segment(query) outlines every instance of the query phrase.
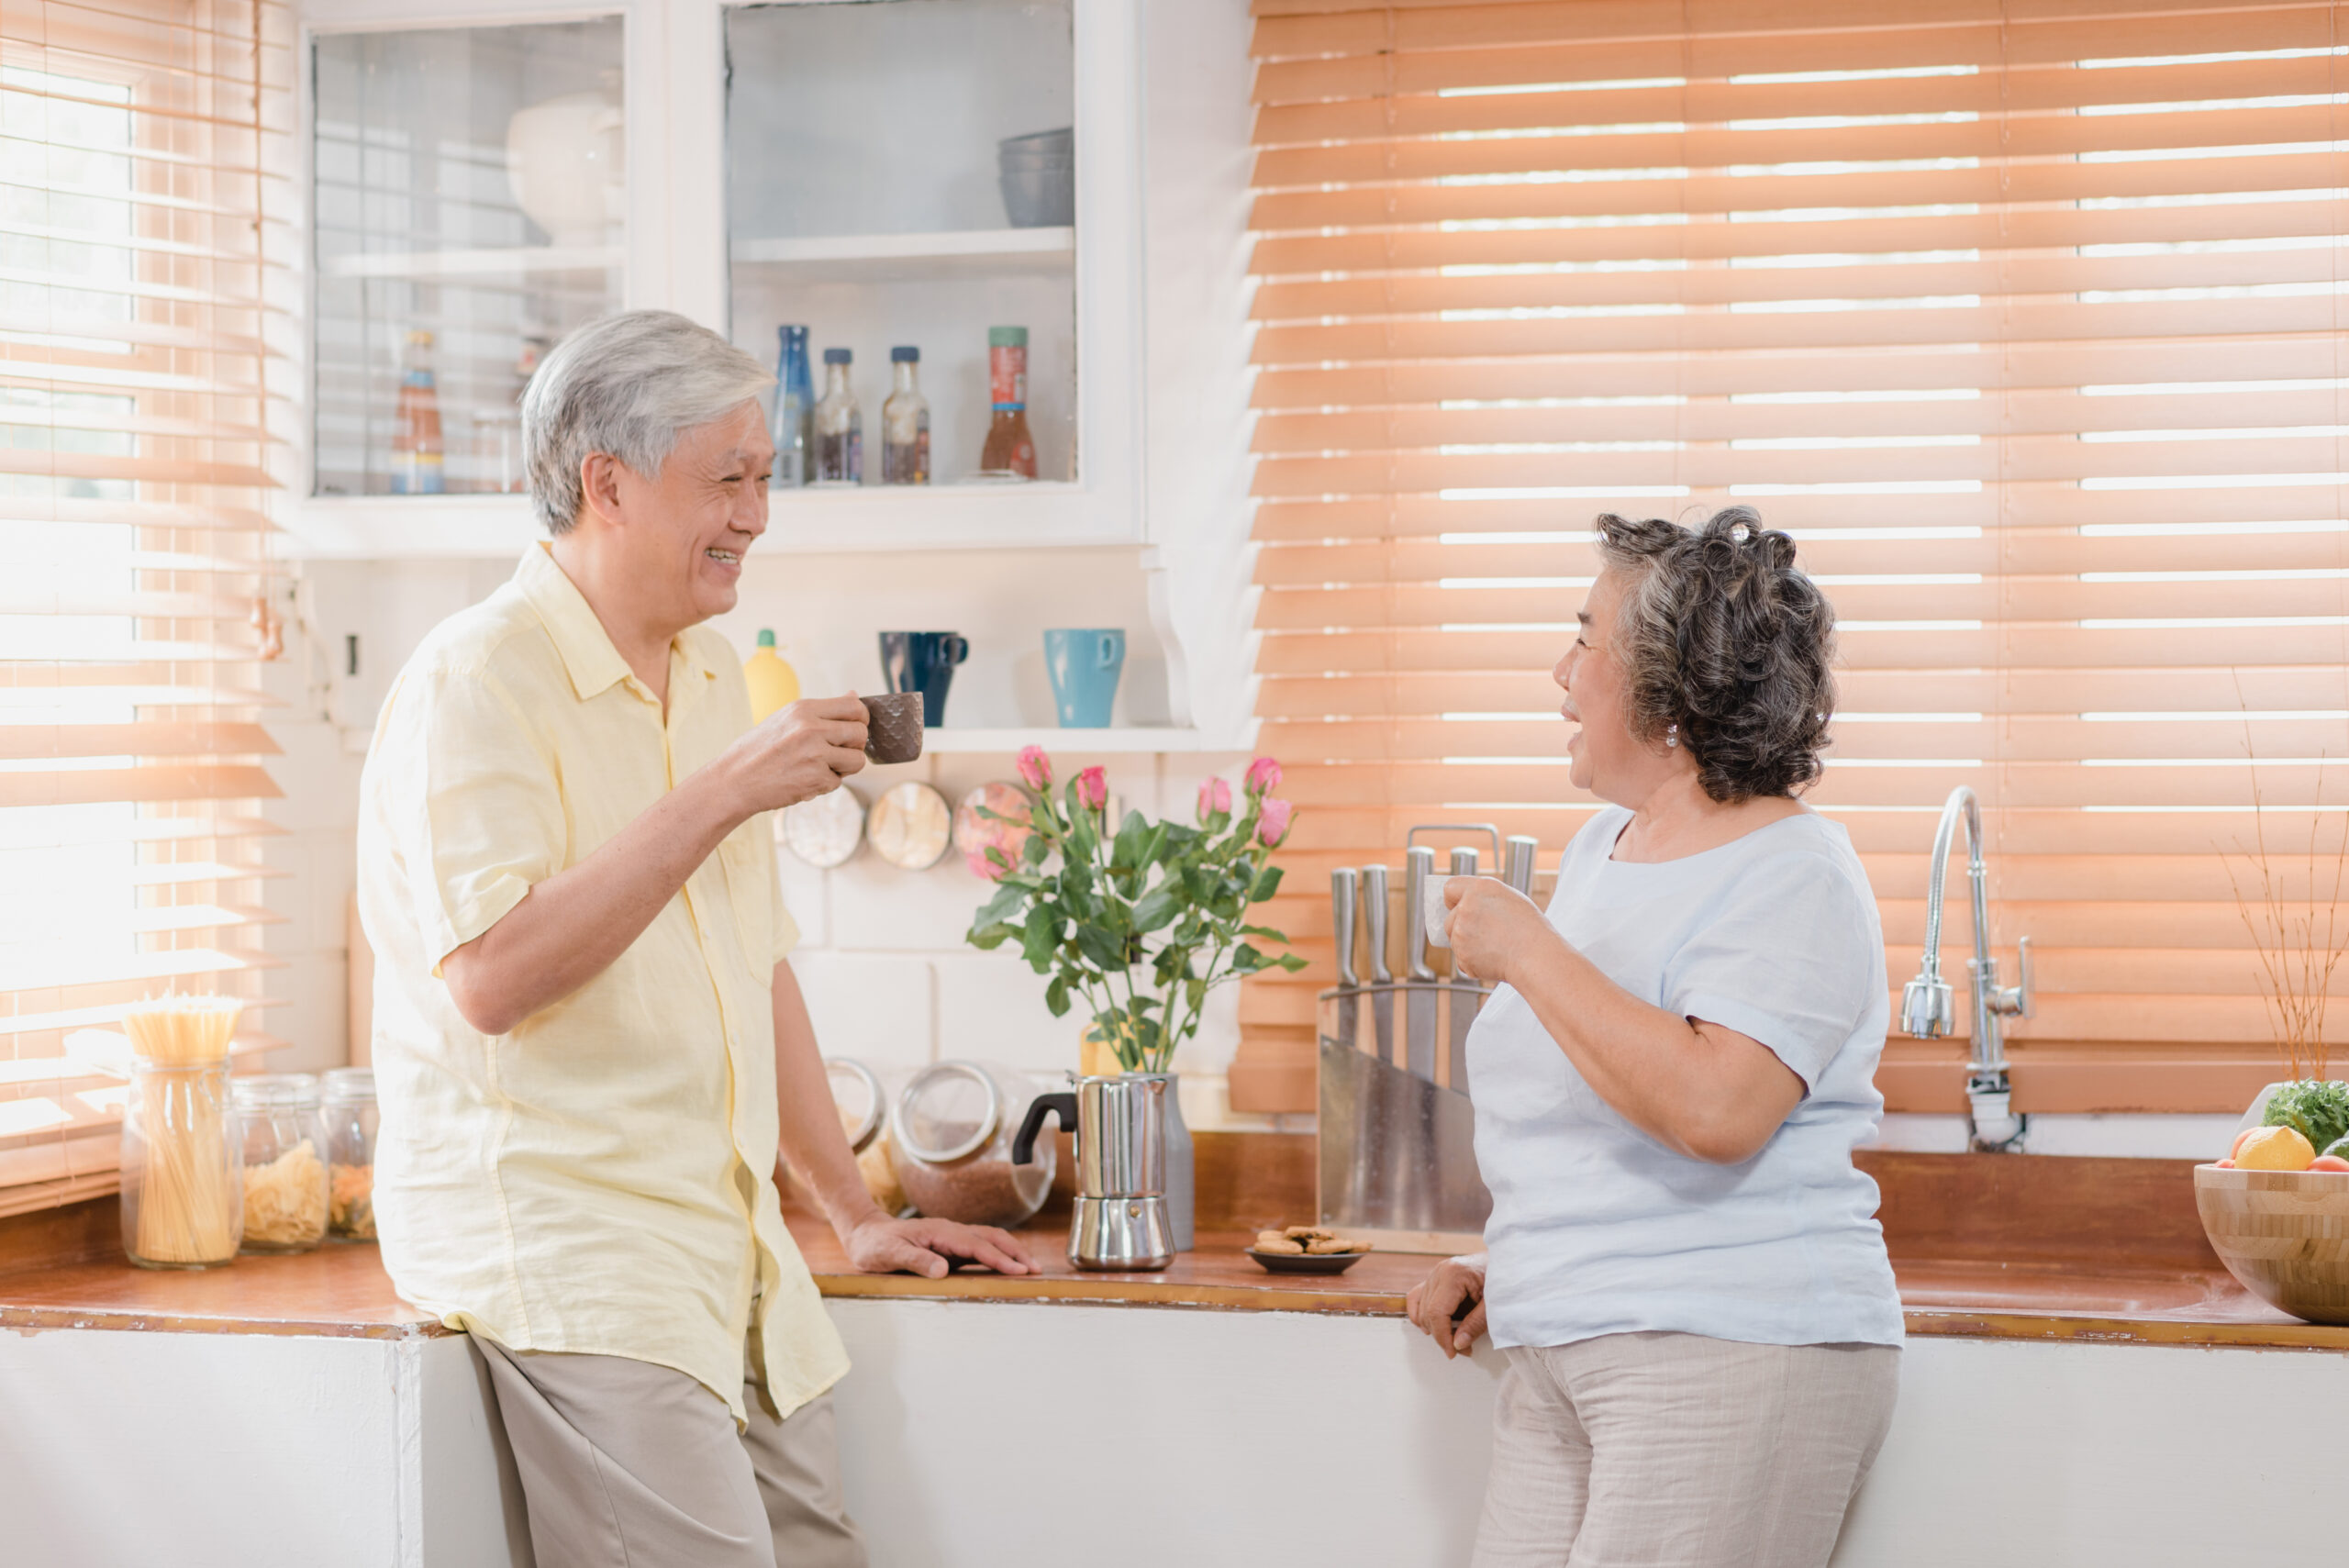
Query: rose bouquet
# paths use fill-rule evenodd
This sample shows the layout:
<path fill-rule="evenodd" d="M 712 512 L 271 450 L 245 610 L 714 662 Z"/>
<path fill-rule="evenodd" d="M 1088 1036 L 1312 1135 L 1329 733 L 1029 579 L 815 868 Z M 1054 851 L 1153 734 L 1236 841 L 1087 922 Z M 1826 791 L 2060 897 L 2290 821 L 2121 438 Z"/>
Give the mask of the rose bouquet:
<path fill-rule="evenodd" d="M 1246 771 L 1238 802 L 1225 779 L 1209 779 L 1199 790 L 1195 826 L 1150 821 L 1132 810 L 1113 828 L 1106 818 L 1108 786 L 1103 768 L 1086 768 L 1055 792 L 1052 762 L 1041 747 L 1030 746 L 1018 757 L 1021 778 L 1034 793 L 1026 820 L 983 809 L 1001 828 L 971 863 L 998 884 L 994 895 L 977 913 L 965 940 L 985 951 L 1015 941 L 1034 971 L 1051 976 L 1046 1005 L 1061 1018 L 1081 1000 L 1125 1071 L 1164 1072 L 1177 1046 L 1197 1032 L 1208 993 L 1218 986 L 1264 970 L 1301 971 L 1306 961 L 1292 954 L 1266 952 L 1258 943 L 1287 944 L 1282 932 L 1248 922 L 1248 907 L 1274 896 L 1283 873 L 1267 862 L 1294 828 L 1294 807 L 1271 795 L 1282 777 L 1277 762 L 1256 758 Z"/>

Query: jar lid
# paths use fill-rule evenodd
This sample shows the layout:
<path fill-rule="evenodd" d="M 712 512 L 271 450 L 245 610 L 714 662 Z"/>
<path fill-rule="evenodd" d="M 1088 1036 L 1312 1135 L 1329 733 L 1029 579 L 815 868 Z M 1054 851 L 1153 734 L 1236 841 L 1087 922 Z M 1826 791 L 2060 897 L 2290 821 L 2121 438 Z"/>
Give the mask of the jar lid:
<path fill-rule="evenodd" d="M 879 1132 L 886 1109 L 885 1095 L 878 1077 L 863 1062 L 849 1058 L 827 1058 L 825 1063 L 829 1084 L 852 1151 L 861 1153 Z"/>
<path fill-rule="evenodd" d="M 347 1067 L 328 1070 L 324 1075 L 323 1097 L 330 1101 L 373 1100 L 376 1092 L 372 1068 L 359 1067 Z"/>
<path fill-rule="evenodd" d="M 960 1160 L 985 1147 L 996 1134 L 1004 1111 L 1003 1096 L 992 1075 L 974 1062 L 949 1060 L 919 1070 L 908 1080 L 896 1103 L 896 1144 L 920 1160 L 938 1164 Z"/>
<path fill-rule="evenodd" d="M 284 1109 L 316 1106 L 318 1102 L 318 1083 L 316 1075 L 307 1073 L 286 1073 L 238 1077 L 231 1080 L 233 1104 L 239 1109 Z"/>

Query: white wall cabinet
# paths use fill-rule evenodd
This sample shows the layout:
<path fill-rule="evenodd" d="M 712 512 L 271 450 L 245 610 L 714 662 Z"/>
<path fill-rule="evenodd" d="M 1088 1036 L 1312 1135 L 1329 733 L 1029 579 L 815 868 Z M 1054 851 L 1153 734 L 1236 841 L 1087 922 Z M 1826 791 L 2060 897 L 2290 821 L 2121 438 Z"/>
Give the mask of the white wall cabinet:
<path fill-rule="evenodd" d="M 1126 0 L 629 1 L 557 8 L 539 0 L 308 0 L 304 8 L 311 274 L 301 384 L 315 391 L 315 418 L 279 515 L 289 556 L 364 562 L 513 557 L 538 533 L 521 486 L 513 404 L 531 359 L 569 327 L 610 308 L 668 307 L 714 328 L 772 367 L 781 323 L 809 325 L 812 349 L 853 350 L 869 482 L 846 489 L 775 488 L 763 555 L 826 558 L 801 570 L 877 583 L 907 553 L 963 552 L 973 593 L 1070 550 L 1065 625 L 1101 625 L 1093 606 L 1146 602 L 1169 690 L 1142 705 L 1192 746 L 1248 744 L 1246 238 L 1249 85 L 1245 4 Z M 520 202 L 507 160 L 518 113 L 568 102 L 574 143 L 611 143 L 607 218 L 579 191 L 552 223 Z M 972 482 L 987 419 L 986 329 L 1026 326 L 1040 478 L 1023 484 Z M 416 329 L 431 331 L 445 446 L 443 494 L 393 494 L 400 355 Z M 1074 221 L 1019 227 L 996 178 L 998 140 L 1062 126 L 1074 129 Z M 931 484 L 877 484 L 890 348 L 917 345 L 932 416 Z M 1129 561 L 1104 576 L 1104 547 Z"/>

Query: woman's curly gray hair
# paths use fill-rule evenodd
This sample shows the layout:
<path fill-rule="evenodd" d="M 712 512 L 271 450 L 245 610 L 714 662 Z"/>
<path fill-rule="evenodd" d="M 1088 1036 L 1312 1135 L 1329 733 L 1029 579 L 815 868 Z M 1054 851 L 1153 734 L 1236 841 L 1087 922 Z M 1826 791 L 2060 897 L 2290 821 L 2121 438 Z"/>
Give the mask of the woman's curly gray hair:
<path fill-rule="evenodd" d="M 1626 665 L 1626 719 L 1634 736 L 1652 744 L 1663 742 L 1672 728 L 1698 767 L 1700 786 L 1716 801 L 1733 804 L 1756 796 L 1791 796 L 1820 777 L 1828 721 L 1834 709 L 1834 616 L 1825 595 L 1795 564 L 1796 546 L 1788 534 L 1765 528 L 1754 508 L 1731 506 L 1694 529 L 1664 520 L 1632 521 L 1609 513 L 1597 519 L 1603 561 L 1629 580 L 1614 634 L 1615 651 Z"/>

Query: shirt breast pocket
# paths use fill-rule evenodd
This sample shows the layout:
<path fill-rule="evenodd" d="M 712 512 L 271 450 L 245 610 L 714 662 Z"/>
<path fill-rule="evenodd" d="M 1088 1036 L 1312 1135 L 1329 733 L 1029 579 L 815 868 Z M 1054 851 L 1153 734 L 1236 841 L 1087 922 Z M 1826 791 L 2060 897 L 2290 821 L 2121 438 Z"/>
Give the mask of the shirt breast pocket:
<path fill-rule="evenodd" d="M 761 817 L 721 841 L 718 857 L 727 889 L 727 904 L 745 958 L 755 972 L 764 973 L 774 952 L 773 865 L 761 861 L 774 853 Z"/>

